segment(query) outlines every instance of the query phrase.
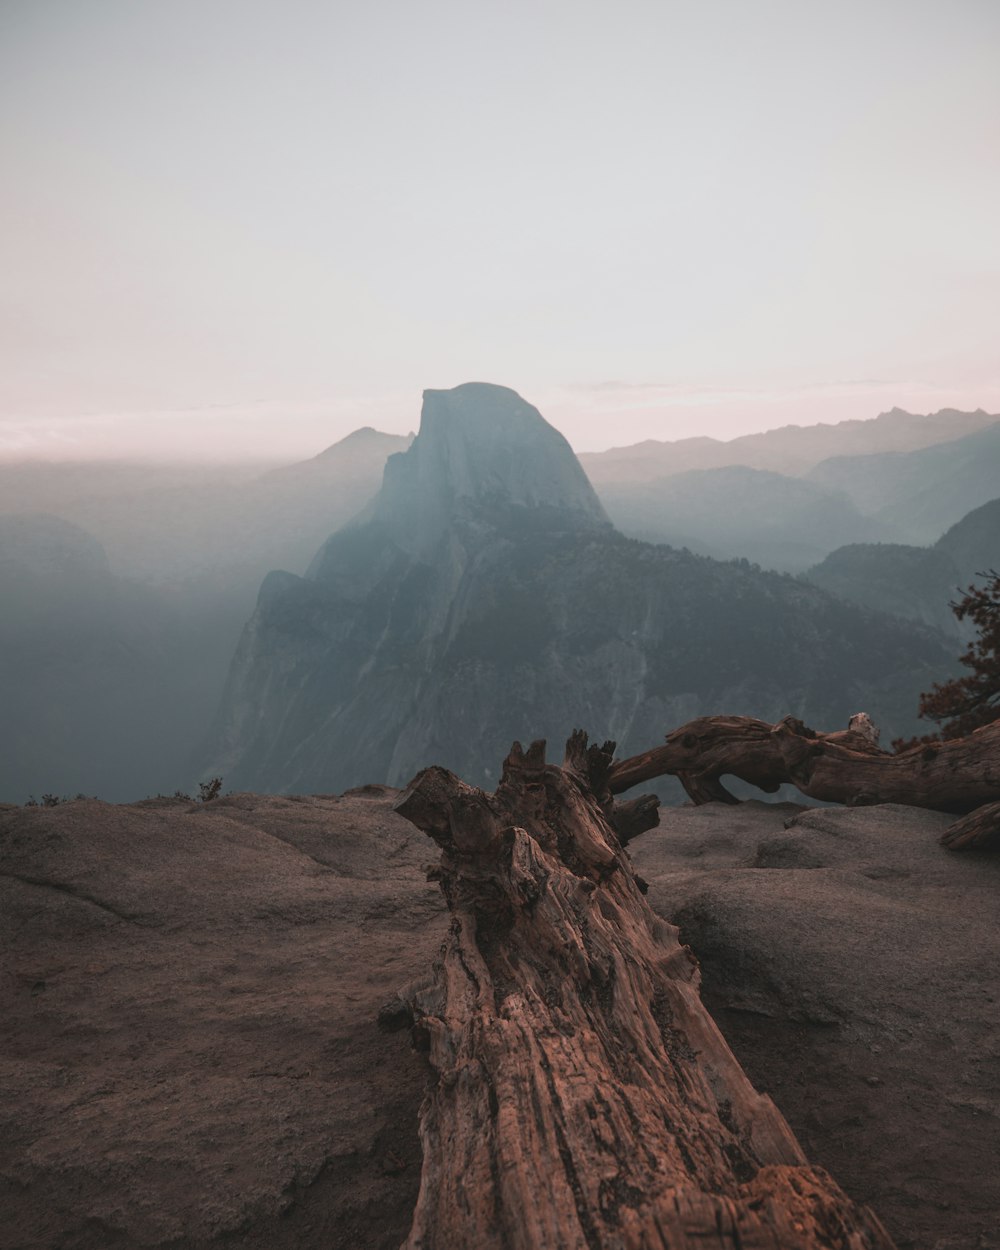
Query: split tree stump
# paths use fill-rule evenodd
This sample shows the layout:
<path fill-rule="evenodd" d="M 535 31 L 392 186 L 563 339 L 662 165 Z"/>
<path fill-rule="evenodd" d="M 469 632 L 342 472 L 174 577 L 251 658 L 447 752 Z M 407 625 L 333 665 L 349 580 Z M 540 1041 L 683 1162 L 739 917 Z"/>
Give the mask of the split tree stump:
<path fill-rule="evenodd" d="M 434 1073 L 421 1113 L 423 1177 L 406 1250 L 806 1250 L 890 1250 L 892 1243 L 874 1214 L 850 1201 L 823 1170 L 809 1166 L 789 1127 L 769 1098 L 755 1092 L 699 999 L 697 963 L 673 927 L 650 910 L 613 826 L 609 780 L 614 744 L 587 748 L 586 735 L 572 736 L 562 768 L 546 765 L 543 742 L 511 750 L 496 794 L 486 794 L 439 767 L 418 774 L 396 809 L 432 838 L 443 851 L 437 875 L 452 913 L 451 928 L 430 981 L 410 988 L 381 1015 L 386 1027 L 408 1022 Z"/>

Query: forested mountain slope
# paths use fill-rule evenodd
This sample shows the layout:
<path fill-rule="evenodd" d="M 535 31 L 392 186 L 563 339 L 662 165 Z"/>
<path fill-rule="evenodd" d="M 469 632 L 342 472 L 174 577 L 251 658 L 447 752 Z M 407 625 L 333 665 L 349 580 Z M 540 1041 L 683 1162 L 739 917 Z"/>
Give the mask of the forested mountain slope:
<path fill-rule="evenodd" d="M 613 529 L 565 440 L 530 405 L 505 388 L 470 383 L 450 391 L 425 391 L 421 431 L 409 451 L 388 460 L 382 492 L 357 521 L 329 539 L 303 578 L 282 571 L 268 575 L 235 657 L 220 713 L 205 752 L 205 768 L 244 788 L 323 792 L 370 780 L 399 783 L 433 760 L 473 781 L 486 780 L 514 737 L 561 736 L 580 723 L 617 740 L 625 752 L 656 742 L 666 729 L 702 712 L 723 710 L 774 719 L 791 712 L 818 726 L 842 725 L 858 708 L 868 709 L 890 734 L 912 729 L 918 695 L 950 660 L 937 635 L 851 607 L 790 578 L 627 539 Z"/>

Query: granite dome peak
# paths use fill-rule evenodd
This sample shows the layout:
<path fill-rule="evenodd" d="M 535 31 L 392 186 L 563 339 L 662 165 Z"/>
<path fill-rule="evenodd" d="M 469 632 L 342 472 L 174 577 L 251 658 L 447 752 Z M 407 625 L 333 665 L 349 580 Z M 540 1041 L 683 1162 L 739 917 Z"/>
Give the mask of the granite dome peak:
<path fill-rule="evenodd" d="M 424 390 L 419 433 L 409 448 L 387 460 L 382 488 L 370 514 L 387 528 L 405 550 L 433 545 L 452 521 L 461 516 L 488 515 L 501 525 L 512 510 L 532 509 L 545 512 L 561 528 L 578 529 L 610 526 L 604 509 L 567 440 L 512 388 L 472 381 L 448 390 Z"/>
<path fill-rule="evenodd" d="M 843 724 L 857 707 L 872 707 L 887 734 L 910 733 L 917 693 L 945 660 L 938 637 L 906 623 L 870 617 L 792 579 L 628 539 L 613 528 L 566 440 L 529 404 L 507 388 L 476 383 L 424 393 L 420 432 L 409 449 L 388 458 L 380 494 L 352 522 L 329 537 L 303 578 L 286 571 L 268 574 L 234 657 L 222 705 L 205 747 L 206 775 L 222 775 L 238 787 L 327 794 L 368 780 L 401 785 L 432 760 L 481 782 L 517 735 L 555 739 L 582 724 L 595 725 L 625 751 L 658 738 L 664 727 L 722 707 L 773 721 L 790 712 L 808 723 Z"/>

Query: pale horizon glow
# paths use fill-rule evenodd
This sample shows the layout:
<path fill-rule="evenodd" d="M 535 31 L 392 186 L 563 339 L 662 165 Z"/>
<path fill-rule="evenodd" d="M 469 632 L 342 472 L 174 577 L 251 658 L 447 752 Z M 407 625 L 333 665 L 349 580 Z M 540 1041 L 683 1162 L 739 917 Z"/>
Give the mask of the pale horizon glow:
<path fill-rule="evenodd" d="M 315 454 L 364 424 L 402 434 L 418 426 L 421 391 L 477 379 L 514 387 L 582 451 L 703 434 L 725 439 L 776 426 L 871 418 L 884 410 L 1000 409 L 1000 74 L 1000 7 L 991 0 L 853 0 L 831 7 L 800 0 L 622 0 L 511 0 L 506 5 L 457 1 L 177 0 L 166 6 L 123 0 L 8 0 L 0 9 L 0 459 L 296 459 Z"/>
<path fill-rule="evenodd" d="M 32 460 L 63 461 L 257 462 L 272 463 L 310 458 L 363 426 L 403 436 L 419 429 L 421 396 L 383 395 L 288 408 L 276 401 L 201 409 L 168 409 L 143 413 L 100 413 L 27 421 L 9 420 L 0 425 L 0 463 Z M 725 441 L 769 429 L 871 419 L 895 406 L 917 414 L 948 408 L 969 411 L 979 407 L 977 391 L 964 395 L 937 392 L 934 387 L 877 383 L 832 384 L 789 391 L 733 392 L 608 383 L 590 387 L 555 387 L 543 396 L 524 394 L 551 424 L 564 433 L 577 453 L 599 451 L 652 439 L 663 442 L 704 435 Z"/>

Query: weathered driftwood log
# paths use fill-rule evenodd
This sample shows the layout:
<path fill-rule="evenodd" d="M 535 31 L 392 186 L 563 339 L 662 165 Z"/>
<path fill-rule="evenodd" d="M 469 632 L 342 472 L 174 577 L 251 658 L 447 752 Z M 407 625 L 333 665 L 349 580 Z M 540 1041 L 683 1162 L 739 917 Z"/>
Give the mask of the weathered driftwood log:
<path fill-rule="evenodd" d="M 941 840 L 953 850 L 986 845 L 1000 833 L 1000 817 L 975 810 L 1000 800 L 1000 720 L 963 738 L 919 746 L 897 755 L 880 750 L 868 720 L 838 733 L 818 734 L 790 716 L 775 725 L 747 717 L 714 716 L 696 719 L 667 735 L 665 745 L 613 764 L 608 785 L 614 794 L 660 775 L 676 775 L 694 802 L 737 802 L 722 784 L 721 777 L 728 773 L 771 793 L 787 781 L 809 798 L 855 805 L 896 802 L 958 814 L 973 812 L 974 816 L 949 828 Z"/>
<path fill-rule="evenodd" d="M 672 927 L 649 910 L 609 819 L 608 778 L 614 744 L 587 748 L 585 736 L 573 735 L 562 768 L 545 765 L 543 742 L 511 750 L 495 795 L 476 790 L 441 768 L 421 772 L 396 807 L 443 850 L 438 876 L 453 917 L 432 985 L 412 986 L 383 1013 L 388 1028 L 408 1017 L 416 1045 L 427 1052 L 435 1078 L 420 1113 L 424 1168 L 407 1250 L 611 1250 L 801 1250 L 818 1247 L 887 1250 L 892 1244 L 874 1214 L 853 1204 L 823 1171 L 808 1165 L 790 1129 L 770 1100 L 754 1091 L 699 999 L 697 964 Z"/>
<path fill-rule="evenodd" d="M 627 845 L 633 838 L 657 826 L 659 822 L 659 799 L 654 795 L 647 794 L 639 797 L 614 804 L 610 811 L 610 820 L 622 846 Z"/>
<path fill-rule="evenodd" d="M 984 805 L 950 826 L 941 837 L 941 843 L 951 850 L 985 849 L 1000 846 L 1000 802 Z"/>

